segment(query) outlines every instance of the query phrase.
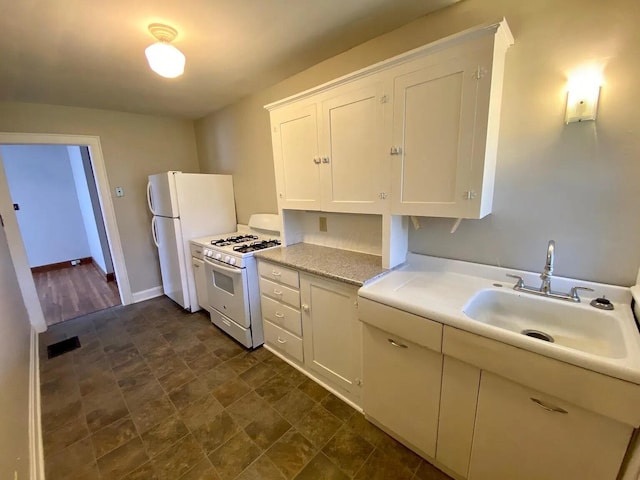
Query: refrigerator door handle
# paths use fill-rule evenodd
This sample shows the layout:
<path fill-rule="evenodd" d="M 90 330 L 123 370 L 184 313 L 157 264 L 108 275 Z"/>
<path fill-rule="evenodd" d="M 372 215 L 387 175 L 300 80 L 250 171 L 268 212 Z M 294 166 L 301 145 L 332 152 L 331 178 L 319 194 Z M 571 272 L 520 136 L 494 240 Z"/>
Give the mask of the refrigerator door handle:
<path fill-rule="evenodd" d="M 152 219 L 151 226 L 151 231 L 154 244 L 159 248 L 160 247 L 159 242 L 157 236 L 156 220 L 157 218 L 155 215 Z"/>
<path fill-rule="evenodd" d="M 156 213 L 154 210 L 152 202 L 151 190 L 152 188 L 151 182 L 148 182 L 147 187 L 147 199 L 150 212 L 154 215 L 156 215 Z"/>

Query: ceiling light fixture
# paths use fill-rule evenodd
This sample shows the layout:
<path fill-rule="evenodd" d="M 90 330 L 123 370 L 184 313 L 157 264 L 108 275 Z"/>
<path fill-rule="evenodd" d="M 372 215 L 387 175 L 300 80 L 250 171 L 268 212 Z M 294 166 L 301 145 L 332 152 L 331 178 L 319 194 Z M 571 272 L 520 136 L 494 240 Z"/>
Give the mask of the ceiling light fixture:
<path fill-rule="evenodd" d="M 169 44 L 176 38 L 178 33 L 176 29 L 163 24 L 154 23 L 149 25 L 149 31 L 158 41 L 145 49 L 145 54 L 150 67 L 156 73 L 166 78 L 176 78 L 184 73 L 185 57 L 183 53 L 175 47 Z"/>

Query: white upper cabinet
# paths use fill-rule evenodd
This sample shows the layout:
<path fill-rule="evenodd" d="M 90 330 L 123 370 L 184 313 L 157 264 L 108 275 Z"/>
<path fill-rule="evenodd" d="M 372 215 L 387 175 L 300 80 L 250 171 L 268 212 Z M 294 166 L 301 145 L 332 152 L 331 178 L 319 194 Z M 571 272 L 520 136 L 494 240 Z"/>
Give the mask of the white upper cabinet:
<path fill-rule="evenodd" d="M 430 64 L 421 60 L 413 62 L 417 70 L 401 74 L 394 78 L 393 143 L 391 150 L 393 178 L 392 213 L 399 214 L 450 217 L 478 216 L 469 205 L 479 203 L 478 193 L 482 187 L 482 151 L 478 158 L 481 170 L 473 172 L 474 141 L 476 124 L 477 60 L 472 57 L 461 57 L 435 64 Z M 472 174 L 480 178 L 474 193 L 470 195 Z"/>
<path fill-rule="evenodd" d="M 294 104 L 272 113 L 271 119 L 272 129 L 272 139 L 275 164 L 278 203 L 281 208 L 320 210 L 319 158 L 318 137 L 318 119 L 317 104 L 306 102 L 306 104 Z"/>
<path fill-rule="evenodd" d="M 492 204 L 505 52 L 514 41 L 505 20 L 493 25 L 474 28 L 429 44 L 289 98 L 266 106 L 270 110 L 279 208 L 317 210 L 340 212 L 468 218 L 482 218 L 491 212 Z"/>
<path fill-rule="evenodd" d="M 378 213 L 386 196 L 385 187 L 388 177 L 383 170 L 387 163 L 387 159 L 383 152 L 382 137 L 384 126 L 384 97 L 381 83 L 368 79 L 336 88 L 306 100 L 303 104 L 295 103 L 272 112 L 272 133 L 279 208 L 359 213 Z"/>
<path fill-rule="evenodd" d="M 388 176 L 384 170 L 387 164 L 383 141 L 384 129 L 384 108 L 386 99 L 381 82 L 372 82 L 370 78 L 335 90 L 336 95 L 322 101 L 322 122 L 321 149 L 323 153 L 321 170 L 322 210 L 335 212 L 380 213 L 388 190 Z"/>
<path fill-rule="evenodd" d="M 481 218 L 491 212 L 499 121 L 502 62 L 494 65 L 495 49 L 499 46 L 491 36 L 470 41 L 393 68 L 393 92 L 392 144 L 391 149 L 393 178 L 391 214 L 465 218 Z"/>

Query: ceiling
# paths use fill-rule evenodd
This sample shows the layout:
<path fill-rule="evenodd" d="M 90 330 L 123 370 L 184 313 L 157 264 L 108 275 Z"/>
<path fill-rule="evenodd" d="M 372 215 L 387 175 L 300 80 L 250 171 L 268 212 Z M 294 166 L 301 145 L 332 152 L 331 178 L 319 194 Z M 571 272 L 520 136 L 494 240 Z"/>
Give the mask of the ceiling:
<path fill-rule="evenodd" d="M 0 100 L 77 106 L 195 118 L 201 117 L 249 94 L 263 89 L 328 58 L 458 0 L 115 0 L 103 1 L 69 0 L 0 0 L 0 30 L 3 38 L 0 44 Z M 173 44 L 187 56 L 185 75 L 176 79 L 165 79 L 149 70 L 143 50 L 154 41 L 147 28 L 152 22 L 167 23 L 180 32 Z"/>

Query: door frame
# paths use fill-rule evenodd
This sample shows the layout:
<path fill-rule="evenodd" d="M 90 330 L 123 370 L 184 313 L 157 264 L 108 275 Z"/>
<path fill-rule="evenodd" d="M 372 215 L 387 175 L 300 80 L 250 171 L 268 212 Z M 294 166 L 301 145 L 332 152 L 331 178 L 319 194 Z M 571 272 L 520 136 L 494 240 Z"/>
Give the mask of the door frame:
<path fill-rule="evenodd" d="M 132 303 L 132 294 L 114 209 L 99 136 L 0 132 L 0 145 L 76 145 L 88 147 L 93 171 L 93 176 L 97 186 L 99 201 L 115 272 L 121 303 L 127 305 Z M 47 328 L 18 224 L 16 215 L 14 211 L 2 160 L 0 155 L 0 213 L 3 219 L 11 256 L 30 321 L 36 331 L 43 333 Z"/>

